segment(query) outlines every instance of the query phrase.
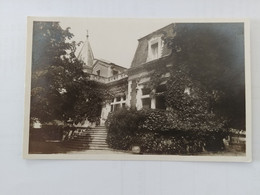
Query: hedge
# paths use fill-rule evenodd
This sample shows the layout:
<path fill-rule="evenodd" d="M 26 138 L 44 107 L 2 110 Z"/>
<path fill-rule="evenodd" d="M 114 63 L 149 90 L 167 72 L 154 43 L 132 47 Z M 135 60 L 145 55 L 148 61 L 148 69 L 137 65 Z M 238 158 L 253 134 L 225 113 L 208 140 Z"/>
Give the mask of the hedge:
<path fill-rule="evenodd" d="M 106 123 L 108 130 L 107 143 L 112 148 L 122 150 L 131 150 L 132 147 L 138 145 L 143 153 L 158 154 L 193 154 L 202 152 L 206 150 L 209 151 L 219 151 L 224 149 L 223 139 L 227 134 L 226 130 L 222 129 L 211 131 L 183 130 L 176 129 L 176 125 L 173 123 L 176 116 L 168 111 L 160 110 L 143 110 L 139 111 L 133 110 L 125 110 L 120 110 L 110 114 Z"/>

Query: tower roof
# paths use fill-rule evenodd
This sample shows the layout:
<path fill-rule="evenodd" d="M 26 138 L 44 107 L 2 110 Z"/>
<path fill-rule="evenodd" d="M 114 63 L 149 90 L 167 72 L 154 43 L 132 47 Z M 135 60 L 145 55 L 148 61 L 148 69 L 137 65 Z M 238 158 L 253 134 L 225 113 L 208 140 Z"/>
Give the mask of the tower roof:
<path fill-rule="evenodd" d="M 83 61 L 85 63 L 84 70 L 86 70 L 93 67 L 94 61 L 94 57 L 89 41 L 88 37 L 89 37 L 87 33 L 86 40 L 85 42 L 84 42 L 82 47 L 78 55 L 78 59 Z"/>

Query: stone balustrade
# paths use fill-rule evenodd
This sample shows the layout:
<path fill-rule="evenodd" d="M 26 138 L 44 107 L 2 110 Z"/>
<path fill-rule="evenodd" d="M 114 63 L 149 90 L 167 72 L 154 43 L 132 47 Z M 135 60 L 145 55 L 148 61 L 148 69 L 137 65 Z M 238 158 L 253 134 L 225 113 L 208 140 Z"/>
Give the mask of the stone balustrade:
<path fill-rule="evenodd" d="M 104 83 L 108 83 L 120 80 L 124 78 L 126 78 L 129 76 L 125 73 L 119 73 L 121 74 L 114 75 L 110 77 L 104 77 L 97 75 L 92 74 L 90 75 L 90 79 L 93 80 Z"/>

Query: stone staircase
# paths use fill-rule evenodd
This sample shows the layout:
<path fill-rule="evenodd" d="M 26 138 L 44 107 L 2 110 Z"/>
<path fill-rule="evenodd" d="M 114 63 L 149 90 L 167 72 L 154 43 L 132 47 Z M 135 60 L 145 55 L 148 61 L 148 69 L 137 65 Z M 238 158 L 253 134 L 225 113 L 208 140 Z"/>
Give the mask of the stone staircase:
<path fill-rule="evenodd" d="M 107 150 L 109 149 L 107 143 L 106 144 L 107 133 L 107 129 L 103 126 L 98 126 L 94 128 L 93 128 L 89 131 L 92 139 L 90 143 L 89 144 L 89 149 L 92 150 Z"/>
<path fill-rule="evenodd" d="M 64 142 L 63 145 L 65 147 L 72 150 L 109 150 L 108 146 L 106 142 L 107 132 L 106 128 L 102 126 L 98 126 L 93 128 L 83 130 L 75 136 L 69 140 Z"/>

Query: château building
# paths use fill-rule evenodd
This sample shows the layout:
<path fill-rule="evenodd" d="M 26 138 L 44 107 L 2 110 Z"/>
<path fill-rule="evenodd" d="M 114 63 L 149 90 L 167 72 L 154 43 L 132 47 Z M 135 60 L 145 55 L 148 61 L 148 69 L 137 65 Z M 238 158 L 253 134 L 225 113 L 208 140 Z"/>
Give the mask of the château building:
<path fill-rule="evenodd" d="M 89 40 L 88 35 L 77 57 L 85 63 L 83 71 L 89 74 L 91 79 L 105 84 L 113 97 L 109 102 L 105 103 L 102 108 L 100 120 L 100 125 L 104 125 L 109 113 L 124 107 L 140 109 L 144 108 L 159 109 L 166 109 L 163 92 L 165 89 L 165 84 L 169 74 L 164 75 L 165 79 L 159 85 L 156 89 L 151 89 L 149 84 L 151 75 L 154 71 L 154 67 L 159 66 L 169 67 L 172 66 L 171 50 L 164 43 L 164 38 L 170 36 L 174 36 L 173 32 L 174 24 L 170 24 L 139 39 L 137 48 L 130 68 L 128 69 L 124 67 L 102 59 L 96 59 L 93 54 Z"/>

